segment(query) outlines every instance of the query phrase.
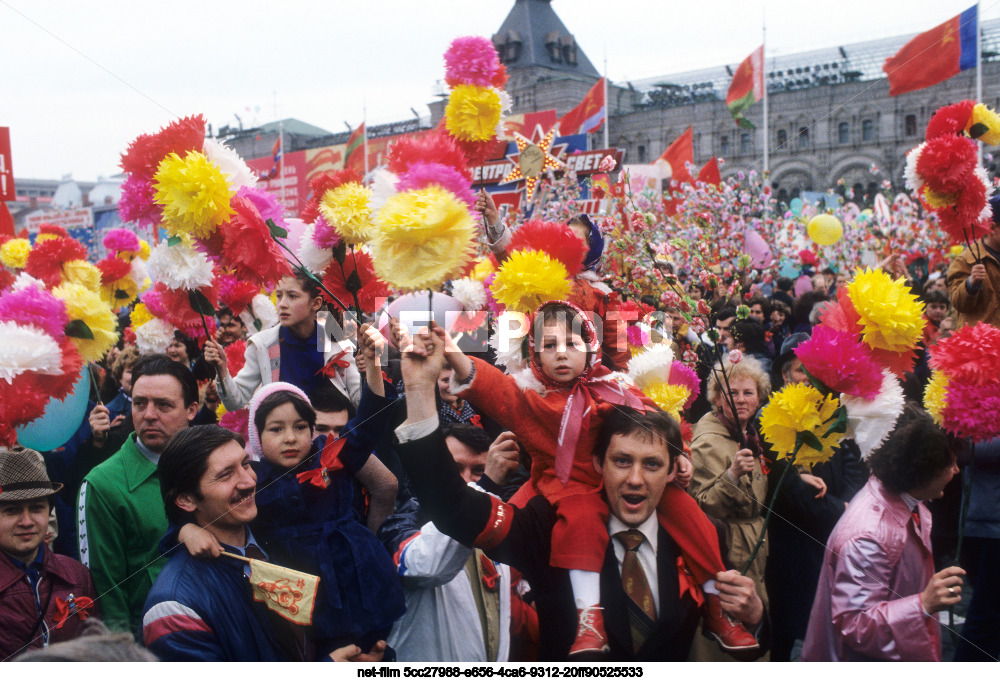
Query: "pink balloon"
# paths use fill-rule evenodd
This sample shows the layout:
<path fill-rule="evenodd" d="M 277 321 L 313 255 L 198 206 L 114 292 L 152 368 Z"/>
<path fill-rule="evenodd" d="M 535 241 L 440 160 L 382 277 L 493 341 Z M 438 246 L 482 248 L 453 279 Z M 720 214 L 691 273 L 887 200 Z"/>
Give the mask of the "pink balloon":
<path fill-rule="evenodd" d="M 745 235 L 745 244 L 746 252 L 750 257 L 754 266 L 758 268 L 769 266 L 773 261 L 773 254 L 771 248 L 759 233 L 756 230 L 748 229 Z"/>
<path fill-rule="evenodd" d="M 307 225 L 304 221 L 298 218 L 285 218 L 285 225 L 288 235 L 283 241 L 292 251 L 297 253 L 305 230 Z"/>
<path fill-rule="evenodd" d="M 422 327 L 426 326 L 431 316 L 430 308 L 433 307 L 433 317 L 435 322 L 444 328 L 448 328 L 458 314 L 462 312 L 464 308 L 460 302 L 451 296 L 438 292 L 434 293 L 432 299 L 428 301 L 428 291 L 418 291 L 401 296 L 392 302 L 380 316 L 378 323 L 379 330 L 387 342 L 391 343 L 389 323 L 390 317 L 398 317 L 412 335 Z"/>

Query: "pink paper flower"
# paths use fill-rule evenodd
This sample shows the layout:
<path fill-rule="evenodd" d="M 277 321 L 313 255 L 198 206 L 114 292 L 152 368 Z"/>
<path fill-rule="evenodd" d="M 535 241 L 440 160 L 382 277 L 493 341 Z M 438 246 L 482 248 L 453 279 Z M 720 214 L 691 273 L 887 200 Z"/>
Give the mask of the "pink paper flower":
<path fill-rule="evenodd" d="M 13 321 L 20 325 L 34 325 L 49 335 L 58 342 L 63 338 L 65 327 L 69 321 L 65 303 L 40 286 L 28 286 L 18 290 L 7 291 L 0 298 L 0 321 Z"/>
<path fill-rule="evenodd" d="M 103 240 L 103 244 L 107 250 L 117 253 L 123 251 L 129 251 L 134 252 L 140 250 L 140 241 L 138 236 L 130 230 L 122 228 L 117 228 L 109 231 L 105 236 Z"/>
<path fill-rule="evenodd" d="M 735 365 L 742 361 L 743 357 L 742 352 L 737 349 L 730 350 L 728 355 L 728 359 L 730 363 Z"/>
<path fill-rule="evenodd" d="M 471 209 L 475 203 L 475 196 L 470 188 L 469 181 L 457 170 L 449 166 L 438 163 L 425 163 L 421 162 L 412 164 L 400 177 L 396 184 L 396 189 L 401 192 L 413 189 L 421 189 L 430 185 L 436 185 L 451 192 Z"/>
<path fill-rule="evenodd" d="M 476 36 L 455 38 L 444 55 L 446 66 L 446 82 L 452 87 L 459 84 L 469 84 L 484 87 L 490 86 L 500 66 L 499 58 L 491 41 L 487 38 Z"/>
<path fill-rule="evenodd" d="M 983 385 L 1000 381 L 1000 329 L 980 321 L 976 325 L 963 327 L 948 338 L 942 339 L 931 349 L 930 366 L 948 375 L 954 382 L 972 385 Z"/>
<path fill-rule="evenodd" d="M 617 164 L 614 158 L 610 155 L 606 155 L 602 160 L 599 166 L 600 172 L 606 173 L 613 171 Z"/>
<path fill-rule="evenodd" d="M 162 206 L 154 202 L 155 191 L 150 180 L 137 175 L 130 175 L 121 186 L 122 193 L 119 202 L 119 215 L 124 222 L 134 222 L 140 225 L 157 226 L 162 220 Z"/>
<path fill-rule="evenodd" d="M 942 412 L 942 426 L 960 437 L 968 437 L 977 442 L 982 442 L 1000 435 L 1000 384 L 982 385 L 969 385 L 950 381 L 945 406 Z"/>
<path fill-rule="evenodd" d="M 315 220 L 314 225 L 313 242 L 320 248 L 335 248 L 340 242 L 340 237 L 336 230 L 320 215 Z"/>
<path fill-rule="evenodd" d="M 810 339 L 797 346 L 795 353 L 809 374 L 831 390 L 872 400 L 878 393 L 883 381 L 881 369 L 874 359 L 871 350 L 850 333 L 821 324 L 816 326 Z"/>
<path fill-rule="evenodd" d="M 671 365 L 669 377 L 669 383 L 675 385 L 682 385 L 688 388 L 690 392 L 690 396 L 684 406 L 685 409 L 689 409 L 700 393 L 700 381 L 695 371 L 682 362 L 675 360 Z"/>

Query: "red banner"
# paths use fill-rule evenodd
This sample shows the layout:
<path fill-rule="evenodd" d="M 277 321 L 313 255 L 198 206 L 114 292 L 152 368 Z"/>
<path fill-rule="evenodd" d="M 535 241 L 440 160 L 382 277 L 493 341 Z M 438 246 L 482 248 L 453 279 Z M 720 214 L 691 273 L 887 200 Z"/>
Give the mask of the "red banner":
<path fill-rule="evenodd" d="M 11 201 L 15 200 L 15 189 L 11 158 L 11 146 L 10 141 L 9 128 L 5 127 L 0 127 L 0 201 Z"/>

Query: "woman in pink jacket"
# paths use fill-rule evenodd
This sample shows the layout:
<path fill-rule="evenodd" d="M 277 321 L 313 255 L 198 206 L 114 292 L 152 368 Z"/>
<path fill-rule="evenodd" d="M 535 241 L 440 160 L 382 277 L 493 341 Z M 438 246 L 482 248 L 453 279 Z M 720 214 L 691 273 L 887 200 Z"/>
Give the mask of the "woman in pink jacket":
<path fill-rule="evenodd" d="M 924 502 L 941 497 L 945 486 L 958 471 L 949 438 L 924 411 L 908 405 L 888 441 L 870 456 L 869 463 L 873 476 L 851 502 L 830 536 L 802 654 L 802 661 L 941 661 L 941 629 L 935 614 L 960 601 L 963 569 L 952 566 L 935 574 L 930 542 L 931 516 Z"/>

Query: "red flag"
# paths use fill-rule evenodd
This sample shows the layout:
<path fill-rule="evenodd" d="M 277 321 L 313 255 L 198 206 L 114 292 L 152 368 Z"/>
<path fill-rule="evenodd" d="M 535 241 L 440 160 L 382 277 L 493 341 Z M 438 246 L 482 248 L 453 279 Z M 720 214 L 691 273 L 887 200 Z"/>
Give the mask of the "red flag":
<path fill-rule="evenodd" d="M 361 174 L 365 174 L 365 158 L 364 158 L 366 143 L 365 122 L 352 132 L 347 142 L 344 154 L 344 168 L 352 168 Z"/>
<path fill-rule="evenodd" d="M 658 160 L 665 161 L 671 166 L 671 182 L 693 182 L 694 180 L 686 166 L 687 163 L 693 163 L 693 129 L 690 125 L 678 138 L 674 140 Z"/>
<path fill-rule="evenodd" d="M 4 201 L 0 201 L 0 237 L 5 235 L 13 237 L 15 235 L 14 226 L 15 228 L 14 220 Z"/>
<path fill-rule="evenodd" d="M 721 178 L 717 157 L 713 157 L 700 169 L 698 176 L 698 181 L 716 186 L 721 185 Z"/>
<path fill-rule="evenodd" d="M 742 115 L 743 110 L 761 99 L 764 95 L 764 53 L 762 45 L 745 59 L 739 66 L 733 76 L 726 98 L 726 104 L 738 125 L 746 129 L 752 129 L 756 127 Z"/>
<path fill-rule="evenodd" d="M 932 86 L 955 75 L 961 71 L 976 66 L 976 56 L 977 8 L 974 6 L 936 27 L 913 38 L 894 55 L 886 59 L 882 70 L 887 74 L 892 96 Z"/>
<path fill-rule="evenodd" d="M 596 131 L 604 121 L 606 116 L 606 110 L 604 94 L 604 80 L 602 77 L 589 91 L 578 106 L 568 112 L 557 121 L 561 135 L 573 135 L 583 131 L 587 133 Z"/>

